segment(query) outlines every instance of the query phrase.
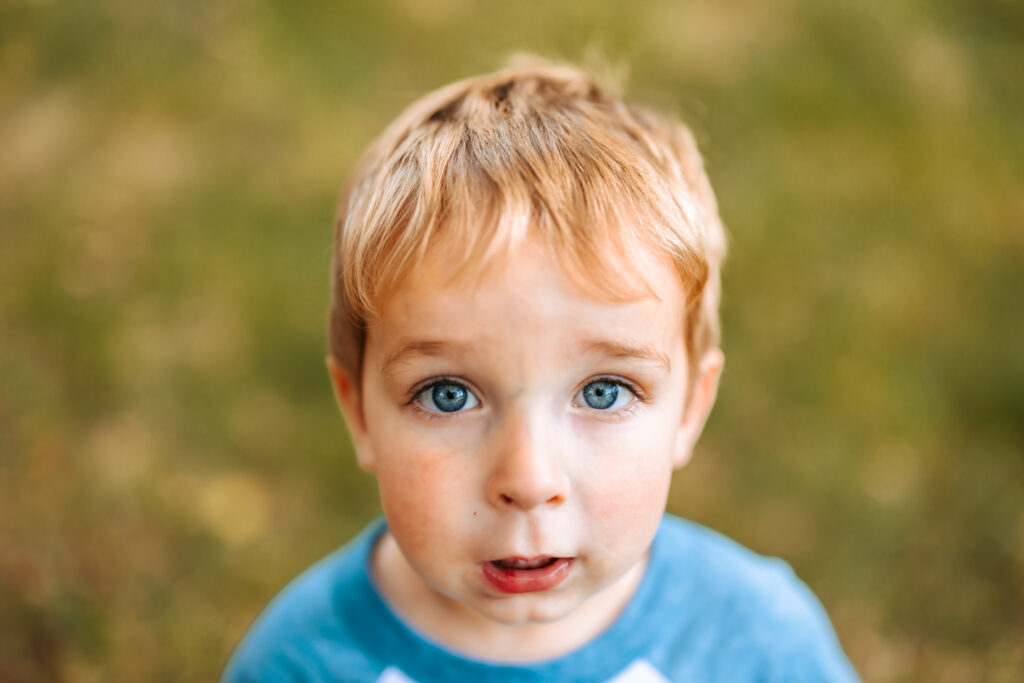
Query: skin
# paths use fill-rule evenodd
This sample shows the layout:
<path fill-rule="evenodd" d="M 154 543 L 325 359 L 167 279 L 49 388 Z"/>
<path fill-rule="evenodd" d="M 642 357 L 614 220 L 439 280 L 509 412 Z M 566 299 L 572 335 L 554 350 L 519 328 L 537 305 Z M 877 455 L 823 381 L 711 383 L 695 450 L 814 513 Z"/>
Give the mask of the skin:
<path fill-rule="evenodd" d="M 376 474 L 389 531 L 373 550 L 372 572 L 387 601 L 408 623 L 449 647 L 472 656 L 515 661 L 550 658 L 574 650 L 602 632 L 623 609 L 643 576 L 648 550 L 665 507 L 672 472 L 687 462 L 714 400 L 723 359 L 718 348 L 707 352 L 699 364 L 693 397 L 685 402 L 688 368 L 682 323 L 685 292 L 670 265 L 649 260 L 629 272 L 600 274 L 627 282 L 641 273 L 652 294 L 614 303 L 577 287 L 543 246 L 527 241 L 473 283 L 448 280 L 444 263 L 431 259 L 392 293 L 368 331 L 361 382 L 353 381 L 333 358 L 327 364 L 362 467 Z M 506 557 L 572 557 L 567 577 L 552 589 L 515 594 L 502 593 L 484 578 L 483 564 Z M 471 394 L 462 410 L 445 414 L 432 400 L 431 381 L 461 383 Z M 610 410 L 588 406 L 582 389 L 597 380 L 619 383 L 619 398 Z"/>

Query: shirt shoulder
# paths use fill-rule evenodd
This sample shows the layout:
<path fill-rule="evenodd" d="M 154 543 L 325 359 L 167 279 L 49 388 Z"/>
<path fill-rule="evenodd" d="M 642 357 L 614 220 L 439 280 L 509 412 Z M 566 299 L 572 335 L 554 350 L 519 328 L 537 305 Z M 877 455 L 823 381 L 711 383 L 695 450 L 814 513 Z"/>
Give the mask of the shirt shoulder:
<path fill-rule="evenodd" d="M 379 665 L 366 654 L 361 642 L 379 607 L 365 570 L 371 548 L 384 525 L 378 522 L 372 524 L 348 544 L 325 557 L 298 576 L 275 597 L 254 622 L 236 649 L 222 675 L 222 683 L 241 683 L 251 681 L 317 681 L 338 680 L 337 672 L 344 671 L 346 680 L 375 680 L 379 674 Z"/>
<path fill-rule="evenodd" d="M 718 533 L 694 523 L 666 515 L 656 543 L 657 562 L 652 579 L 659 583 L 659 612 L 672 625 L 663 632 L 675 641 L 671 648 L 678 661 L 706 672 L 720 672 L 713 680 L 857 681 L 856 675 L 841 648 L 828 617 L 817 598 L 783 560 L 761 556 Z"/>

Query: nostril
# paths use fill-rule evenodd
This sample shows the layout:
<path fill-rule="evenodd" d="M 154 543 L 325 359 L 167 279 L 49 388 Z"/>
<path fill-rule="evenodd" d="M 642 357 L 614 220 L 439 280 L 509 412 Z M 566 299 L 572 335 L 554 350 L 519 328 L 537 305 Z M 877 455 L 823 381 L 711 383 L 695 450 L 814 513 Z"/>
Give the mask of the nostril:
<path fill-rule="evenodd" d="M 517 496 L 511 496 L 502 492 L 499 496 L 500 503 L 503 505 L 521 507 L 524 501 L 529 500 L 528 496 L 521 498 Z M 536 504 L 543 503 L 549 505 L 560 505 L 565 502 L 565 496 L 562 494 L 555 494 L 546 499 L 539 497 L 531 500 L 535 501 L 527 506 L 531 507 Z"/>

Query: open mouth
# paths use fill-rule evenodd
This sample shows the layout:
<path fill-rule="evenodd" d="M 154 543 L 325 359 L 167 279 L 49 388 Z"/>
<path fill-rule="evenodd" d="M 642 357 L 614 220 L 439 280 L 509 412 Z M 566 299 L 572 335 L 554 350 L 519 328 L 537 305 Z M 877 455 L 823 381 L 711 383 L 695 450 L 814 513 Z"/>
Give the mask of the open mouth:
<path fill-rule="evenodd" d="M 529 560 L 522 558 L 507 558 L 490 562 L 499 569 L 512 570 L 531 570 L 540 569 L 549 566 L 558 560 L 558 558 L 550 557 L 543 557 Z"/>
<path fill-rule="evenodd" d="M 567 578 L 574 562 L 573 558 L 542 556 L 533 558 L 512 557 L 481 563 L 481 570 L 484 578 L 489 585 L 503 593 L 525 593 L 546 591 L 556 587 Z"/>

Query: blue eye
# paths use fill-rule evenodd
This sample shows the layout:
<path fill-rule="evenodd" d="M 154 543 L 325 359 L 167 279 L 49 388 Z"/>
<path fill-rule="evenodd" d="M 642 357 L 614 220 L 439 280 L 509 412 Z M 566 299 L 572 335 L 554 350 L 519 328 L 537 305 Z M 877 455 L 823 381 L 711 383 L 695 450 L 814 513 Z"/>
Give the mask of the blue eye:
<path fill-rule="evenodd" d="M 581 391 L 582 398 L 586 405 L 596 410 L 607 410 L 625 405 L 634 394 L 622 383 L 609 380 L 597 380 L 586 385 Z"/>
<path fill-rule="evenodd" d="M 442 381 L 426 387 L 419 392 L 414 400 L 429 412 L 452 413 L 475 407 L 479 404 L 478 400 L 468 388 L 461 384 L 449 381 Z"/>
<path fill-rule="evenodd" d="M 432 387 L 431 396 L 435 405 L 443 412 L 454 412 L 463 408 L 467 402 L 468 397 L 468 393 L 464 387 L 454 384 L 439 384 Z"/>

